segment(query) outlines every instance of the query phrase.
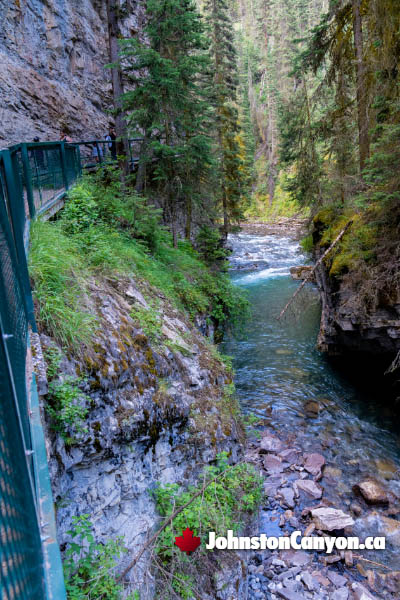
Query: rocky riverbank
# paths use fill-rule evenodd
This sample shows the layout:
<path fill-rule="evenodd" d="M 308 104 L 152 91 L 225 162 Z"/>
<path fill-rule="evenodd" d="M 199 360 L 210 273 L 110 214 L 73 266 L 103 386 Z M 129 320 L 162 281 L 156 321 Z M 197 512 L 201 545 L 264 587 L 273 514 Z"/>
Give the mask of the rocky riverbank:
<path fill-rule="evenodd" d="M 279 435 L 263 430 L 261 439 L 249 441 L 245 457 L 259 468 L 265 479 L 266 502 L 260 513 L 259 531 L 274 536 L 288 536 L 295 531 L 300 531 L 303 536 L 352 536 L 385 535 L 388 544 L 400 544 L 400 522 L 392 518 L 400 512 L 399 502 L 400 490 L 396 495 L 374 478 L 362 479 L 354 489 L 352 501 L 333 503 L 328 488 L 339 488 L 341 473 L 324 455 L 320 444 L 314 443 L 315 451 L 305 452 L 295 435 Z M 349 600 L 394 599 L 400 597 L 400 572 L 377 563 L 376 555 L 368 558 L 368 551 L 335 550 L 330 554 L 320 551 L 289 550 L 252 552 L 248 568 L 248 600 L 276 600 L 280 598 L 287 600 Z"/>
<path fill-rule="evenodd" d="M 305 228 L 308 220 L 300 217 L 288 217 L 286 218 L 282 217 L 273 222 L 261 222 L 241 223 L 241 232 L 257 235 L 275 235 L 284 236 L 286 235 L 294 239 L 298 239 L 304 235 Z"/>

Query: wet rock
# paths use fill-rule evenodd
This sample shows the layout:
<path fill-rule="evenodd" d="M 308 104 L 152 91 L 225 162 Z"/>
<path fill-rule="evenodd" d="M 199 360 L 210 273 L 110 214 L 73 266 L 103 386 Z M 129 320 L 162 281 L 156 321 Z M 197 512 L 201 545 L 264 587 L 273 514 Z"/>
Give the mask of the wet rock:
<path fill-rule="evenodd" d="M 352 586 L 354 600 L 378 600 L 378 596 L 372 595 L 364 586 L 359 583 L 353 583 Z"/>
<path fill-rule="evenodd" d="M 362 513 L 362 509 L 360 505 L 354 502 L 350 504 L 350 509 L 354 514 L 356 516 L 360 516 Z"/>
<path fill-rule="evenodd" d="M 320 406 L 318 402 L 314 401 L 309 401 L 304 405 L 304 409 L 307 417 L 316 418 L 319 414 L 320 410 Z"/>
<path fill-rule="evenodd" d="M 279 494 L 282 496 L 283 502 L 287 507 L 292 508 L 295 506 L 294 493 L 293 489 L 289 487 L 285 487 L 280 489 Z"/>
<path fill-rule="evenodd" d="M 281 440 L 277 437 L 271 434 L 266 434 L 261 440 L 259 445 L 260 447 L 260 451 L 262 450 L 265 452 L 274 452 L 279 453 L 283 448 L 283 444 Z"/>
<path fill-rule="evenodd" d="M 348 600 L 349 596 L 349 590 L 345 586 L 334 591 L 331 596 L 331 600 Z"/>
<path fill-rule="evenodd" d="M 320 474 L 325 464 L 325 459 L 322 455 L 315 453 L 311 453 L 313 454 L 305 455 L 306 460 L 305 461 L 304 466 L 307 471 L 313 475 L 316 476 Z"/>
<path fill-rule="evenodd" d="M 270 473 L 279 473 L 283 471 L 287 465 L 287 463 L 283 463 L 281 459 L 277 456 L 273 455 L 267 455 L 263 462 L 264 469 L 268 471 Z"/>
<path fill-rule="evenodd" d="M 318 589 L 319 585 L 317 581 L 312 576 L 308 571 L 301 573 L 301 579 L 303 582 L 305 586 L 308 591 L 313 591 Z"/>
<path fill-rule="evenodd" d="M 312 274 L 313 268 L 312 266 L 295 266 L 290 268 L 290 272 L 292 279 L 297 280 L 303 280 L 307 278 L 310 281 L 315 281 L 315 276 Z"/>
<path fill-rule="evenodd" d="M 394 478 L 398 472 L 398 466 L 390 459 L 375 459 L 375 462 L 378 473 L 382 478 L 389 480 Z"/>
<path fill-rule="evenodd" d="M 332 479 L 336 479 L 337 480 L 341 478 L 343 473 L 341 469 L 334 467 L 330 466 L 326 466 L 324 469 L 324 477 L 328 477 Z"/>
<path fill-rule="evenodd" d="M 304 533 L 304 537 L 308 537 L 309 536 L 313 533 L 316 528 L 314 523 L 310 523 L 306 529 Z"/>
<path fill-rule="evenodd" d="M 348 550 L 344 552 L 344 555 L 345 563 L 347 567 L 352 567 L 354 562 L 353 559 L 353 554 L 351 550 Z"/>
<path fill-rule="evenodd" d="M 281 552 L 281 556 L 285 562 L 293 566 L 303 566 L 309 564 L 312 560 L 312 555 L 302 550 L 287 550 Z"/>
<path fill-rule="evenodd" d="M 400 546 L 400 521 L 385 516 L 375 511 L 374 511 L 364 519 L 360 519 L 357 524 L 361 522 L 362 529 L 368 532 L 369 535 L 381 535 L 387 537 L 389 542 L 397 546 Z"/>
<path fill-rule="evenodd" d="M 306 600 L 305 596 L 297 591 L 287 588 L 280 588 L 282 589 L 277 588 L 276 591 L 279 597 L 284 598 L 284 600 Z"/>
<path fill-rule="evenodd" d="M 300 451 L 296 449 L 292 448 L 288 448 L 279 452 L 279 456 L 285 461 L 292 465 L 298 463 L 299 461 L 300 456 L 299 458 Z"/>
<path fill-rule="evenodd" d="M 341 575 L 332 570 L 328 570 L 326 574 L 328 578 L 333 584 L 334 586 L 339 588 L 345 586 L 347 583 L 347 579 Z"/>
<path fill-rule="evenodd" d="M 340 530 L 353 525 L 354 521 L 351 516 L 346 514 L 342 510 L 329 507 L 321 507 L 316 509 L 312 509 L 311 512 L 312 517 L 317 528 L 326 531 Z"/>
<path fill-rule="evenodd" d="M 372 478 L 368 478 L 359 483 L 354 486 L 355 491 L 359 492 L 363 497 L 369 504 L 384 504 L 388 503 L 388 499 L 387 492 L 379 482 Z"/>
<path fill-rule="evenodd" d="M 322 586 L 327 587 L 329 586 L 331 582 L 320 572 L 318 571 L 313 571 L 312 574 L 313 576 Z"/>
<path fill-rule="evenodd" d="M 311 480 L 304 480 L 298 479 L 295 483 L 298 489 L 304 492 L 309 496 L 314 499 L 318 499 L 322 497 L 323 491 L 320 485 L 315 482 Z"/>

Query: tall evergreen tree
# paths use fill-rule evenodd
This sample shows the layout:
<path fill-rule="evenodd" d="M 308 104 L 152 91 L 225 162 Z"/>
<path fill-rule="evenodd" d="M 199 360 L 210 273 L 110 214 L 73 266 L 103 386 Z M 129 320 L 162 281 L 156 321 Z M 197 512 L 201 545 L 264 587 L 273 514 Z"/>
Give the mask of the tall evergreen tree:
<path fill-rule="evenodd" d="M 209 178 L 212 164 L 210 131 L 212 114 L 204 80 L 209 66 L 202 20 L 192 0 L 148 0 L 146 34 L 149 41 L 142 42 L 137 39 L 124 40 L 121 45 L 121 57 L 125 72 L 133 88 L 122 96 L 131 131 L 144 135 L 146 153 L 141 159 L 146 165 L 155 157 L 154 177 L 164 201 L 163 209 L 165 221 L 171 223 L 175 246 L 177 242 L 177 210 L 186 206 L 186 237 L 191 236 L 192 203 L 201 193 L 201 187 Z"/>
<path fill-rule="evenodd" d="M 238 119 L 237 98 L 238 79 L 234 32 L 228 0 L 206 0 L 204 5 L 210 36 L 210 53 L 214 69 L 214 101 L 216 116 L 220 192 L 223 215 L 223 233 L 226 238 L 228 234 L 231 221 L 239 221 L 242 214 L 241 203 L 247 192 L 246 177 L 240 145 L 240 128 Z"/>

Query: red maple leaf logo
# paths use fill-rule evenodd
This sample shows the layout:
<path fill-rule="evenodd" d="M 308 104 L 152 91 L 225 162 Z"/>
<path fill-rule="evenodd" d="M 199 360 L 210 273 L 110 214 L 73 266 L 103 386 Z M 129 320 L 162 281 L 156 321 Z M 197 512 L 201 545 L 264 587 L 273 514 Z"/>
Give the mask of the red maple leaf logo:
<path fill-rule="evenodd" d="M 201 542 L 200 537 L 193 536 L 193 531 L 188 528 L 187 527 L 185 531 L 181 530 L 183 535 L 175 538 L 175 545 L 177 545 L 182 552 L 186 552 L 188 556 L 192 552 L 197 549 Z"/>

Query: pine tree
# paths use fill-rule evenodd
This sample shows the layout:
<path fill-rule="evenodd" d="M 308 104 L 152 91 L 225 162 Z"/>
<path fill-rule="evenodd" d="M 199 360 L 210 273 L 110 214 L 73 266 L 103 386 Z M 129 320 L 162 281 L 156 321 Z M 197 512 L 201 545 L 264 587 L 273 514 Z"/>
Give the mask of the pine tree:
<path fill-rule="evenodd" d="M 238 117 L 237 100 L 238 77 L 237 70 L 237 57 L 235 47 L 235 40 L 232 21 L 227 0 L 206 0 L 204 5 L 210 36 L 210 54 L 214 69 L 214 79 L 213 83 L 216 120 L 220 190 L 223 218 L 223 233 L 226 238 L 228 234 L 231 221 L 239 221 L 242 215 L 242 202 L 247 193 L 248 175 L 243 163 L 240 145 L 240 129 Z"/>
<path fill-rule="evenodd" d="M 191 236 L 192 202 L 201 192 L 201 186 L 209 179 L 212 163 L 210 134 L 212 113 L 203 81 L 209 68 L 202 20 L 192 0 L 147 0 L 147 21 L 146 32 L 149 42 L 142 42 L 137 39 L 125 40 L 121 46 L 121 59 L 132 89 L 123 95 L 123 101 L 131 131 L 143 134 L 146 152 L 141 161 L 147 165 L 156 157 L 153 179 L 157 183 L 159 192 L 165 198 L 163 209 L 165 222 L 171 223 L 174 244 L 177 245 L 177 218 L 179 208 L 186 208 L 186 237 Z"/>

